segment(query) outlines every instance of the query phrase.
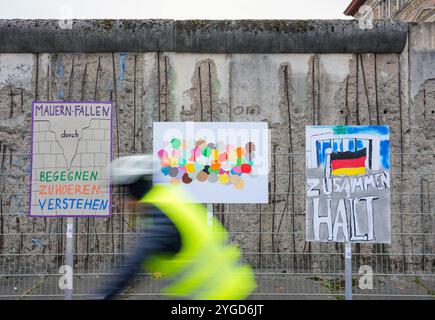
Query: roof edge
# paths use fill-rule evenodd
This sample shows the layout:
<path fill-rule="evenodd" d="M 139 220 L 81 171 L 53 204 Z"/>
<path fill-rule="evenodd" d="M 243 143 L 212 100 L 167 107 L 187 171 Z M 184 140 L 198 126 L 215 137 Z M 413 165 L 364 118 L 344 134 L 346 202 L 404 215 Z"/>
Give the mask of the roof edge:
<path fill-rule="evenodd" d="M 360 8 L 366 1 L 367 0 L 352 0 L 352 1 L 343 13 L 348 16 L 353 16 L 357 13 Z"/>

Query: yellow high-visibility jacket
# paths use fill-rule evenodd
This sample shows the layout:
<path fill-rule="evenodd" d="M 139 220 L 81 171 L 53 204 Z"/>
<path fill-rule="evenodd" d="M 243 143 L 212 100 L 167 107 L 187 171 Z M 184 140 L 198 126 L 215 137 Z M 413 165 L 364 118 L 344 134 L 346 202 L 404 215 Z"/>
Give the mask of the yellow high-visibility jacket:
<path fill-rule="evenodd" d="M 233 300 L 240 299 L 246 299 L 255 288 L 256 284 L 254 276 L 250 267 L 240 261 L 240 251 L 238 247 L 228 242 L 228 235 L 224 227 L 213 217 L 212 226 L 207 225 L 207 212 L 203 205 L 194 203 L 182 189 L 175 186 L 163 184 L 157 184 L 139 201 L 152 204 L 165 213 L 179 231 L 181 240 L 181 250 L 174 255 L 164 255 L 154 256 L 145 263 L 146 268 L 152 271 L 161 273 L 163 278 L 170 279 L 170 284 L 162 291 L 173 296 L 202 300 L 214 299 L 218 300 L 223 299 Z"/>

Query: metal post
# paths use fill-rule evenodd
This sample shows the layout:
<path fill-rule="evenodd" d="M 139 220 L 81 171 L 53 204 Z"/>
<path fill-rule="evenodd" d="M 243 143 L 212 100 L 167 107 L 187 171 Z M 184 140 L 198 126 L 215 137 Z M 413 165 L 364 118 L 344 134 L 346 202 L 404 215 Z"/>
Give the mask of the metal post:
<path fill-rule="evenodd" d="M 345 242 L 345 299 L 348 300 L 352 300 L 352 251 L 351 242 Z"/>
<path fill-rule="evenodd" d="M 73 256 L 74 246 L 73 238 L 74 222 L 74 218 L 67 218 L 67 223 L 66 246 L 66 265 L 68 268 L 67 275 L 71 281 L 67 280 L 68 285 L 65 289 L 65 300 L 72 300 L 73 286 Z"/>
<path fill-rule="evenodd" d="M 210 228 L 213 224 L 213 204 L 207 204 L 207 224 Z"/>

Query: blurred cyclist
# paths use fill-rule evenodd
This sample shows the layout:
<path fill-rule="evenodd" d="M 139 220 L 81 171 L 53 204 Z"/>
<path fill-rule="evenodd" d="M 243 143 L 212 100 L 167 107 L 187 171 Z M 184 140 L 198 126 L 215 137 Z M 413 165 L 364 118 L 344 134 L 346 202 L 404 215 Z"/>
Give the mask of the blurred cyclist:
<path fill-rule="evenodd" d="M 111 165 L 111 180 L 113 184 L 127 187 L 130 195 L 138 201 L 150 205 L 151 209 L 145 212 L 152 222 L 147 228 L 143 237 L 139 243 L 134 255 L 127 259 L 125 267 L 113 282 L 108 284 L 102 294 L 102 299 L 110 299 L 121 293 L 129 281 L 144 267 L 150 271 L 159 274 L 170 283 L 162 292 L 174 297 L 188 299 L 246 299 L 256 287 L 255 280 L 251 268 L 240 261 L 240 250 L 236 246 L 229 243 L 228 235 L 224 227 L 215 218 L 211 226 L 207 225 L 206 210 L 204 206 L 196 203 L 182 188 L 168 184 L 152 184 L 153 166 L 152 156 L 146 155 L 137 155 L 115 159 Z"/>

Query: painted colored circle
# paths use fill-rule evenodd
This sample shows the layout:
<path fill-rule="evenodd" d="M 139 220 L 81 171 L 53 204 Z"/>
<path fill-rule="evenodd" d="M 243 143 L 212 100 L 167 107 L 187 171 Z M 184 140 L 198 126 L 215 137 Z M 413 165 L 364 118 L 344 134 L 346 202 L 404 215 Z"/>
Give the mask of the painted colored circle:
<path fill-rule="evenodd" d="M 218 182 L 225 185 L 228 184 L 230 181 L 230 179 L 228 174 L 224 173 L 224 174 L 219 175 L 218 181 L 220 181 Z"/>
<path fill-rule="evenodd" d="M 231 179 L 231 184 L 236 185 L 239 183 L 241 182 L 239 181 L 243 179 L 239 178 L 241 177 L 236 175 L 231 175 L 230 181 Z"/>
<path fill-rule="evenodd" d="M 242 173 L 242 170 L 240 166 L 235 166 L 237 167 L 233 167 L 232 169 L 235 173 L 240 174 Z"/>
<path fill-rule="evenodd" d="M 192 180 L 187 173 L 185 173 L 182 178 L 182 182 L 186 184 L 190 184 L 192 181 Z"/>
<path fill-rule="evenodd" d="M 196 148 L 192 151 L 192 155 L 194 158 L 195 159 L 199 157 L 200 157 L 201 153 L 201 149 L 198 147 L 194 147 Z"/>
<path fill-rule="evenodd" d="M 180 147 L 181 143 L 180 139 L 174 138 L 171 140 L 171 144 L 174 149 L 178 149 Z"/>
<path fill-rule="evenodd" d="M 245 146 L 246 152 L 251 153 L 257 150 L 256 149 L 256 148 L 254 143 L 252 142 L 248 142 Z"/>
<path fill-rule="evenodd" d="M 169 158 L 170 160 L 170 166 L 172 167 L 176 167 L 178 164 L 177 158 L 173 157 Z"/>
<path fill-rule="evenodd" d="M 248 164 L 243 164 L 242 163 L 241 168 L 242 173 L 250 173 L 251 171 L 251 166 Z"/>
<path fill-rule="evenodd" d="M 235 188 L 239 190 L 243 189 L 245 184 L 243 179 L 240 179 L 237 184 L 234 184 Z"/>
<path fill-rule="evenodd" d="M 178 166 L 182 167 L 185 166 L 186 162 L 186 159 L 181 157 L 179 158 L 178 159 Z"/>
<path fill-rule="evenodd" d="M 181 151 L 177 149 L 173 149 L 171 152 L 171 156 L 173 157 L 177 157 L 177 158 L 181 156 Z"/>
<path fill-rule="evenodd" d="M 170 167 L 163 167 L 162 166 L 161 171 L 165 176 L 169 174 Z"/>
<path fill-rule="evenodd" d="M 218 176 L 215 174 L 210 174 L 208 177 L 208 181 L 211 183 L 216 183 L 218 180 Z"/>
<path fill-rule="evenodd" d="M 169 169 L 169 176 L 174 177 L 176 177 L 179 171 L 178 168 L 174 167 L 173 167 Z"/>
<path fill-rule="evenodd" d="M 220 163 L 221 161 L 221 163 L 227 160 L 228 158 L 228 154 L 224 152 L 224 153 L 219 154 L 219 155 L 218 159 Z"/>
<path fill-rule="evenodd" d="M 212 163 L 211 165 L 211 169 L 215 171 L 219 170 L 221 166 L 221 164 L 217 163 Z"/>
<path fill-rule="evenodd" d="M 171 178 L 170 183 L 174 185 L 178 185 L 180 182 L 181 181 L 176 178 Z"/>
<path fill-rule="evenodd" d="M 232 175 L 236 175 L 240 176 L 243 174 L 234 172 L 233 171 L 232 169 L 231 173 Z"/>
<path fill-rule="evenodd" d="M 209 165 L 205 165 L 203 169 L 201 170 L 203 171 L 207 174 L 209 174 L 210 165 L 209 167 Z"/>
<path fill-rule="evenodd" d="M 158 156 L 160 159 L 167 158 L 168 156 L 168 154 L 166 150 L 162 149 L 158 151 Z"/>
<path fill-rule="evenodd" d="M 203 140 L 200 140 L 196 141 L 195 145 L 200 149 L 202 149 L 206 146 L 206 142 Z"/>
<path fill-rule="evenodd" d="M 238 147 L 236 150 L 237 156 L 238 158 L 242 158 L 245 154 L 245 149 L 241 147 Z"/>
<path fill-rule="evenodd" d="M 210 157 L 210 156 L 212 153 L 212 149 L 208 147 L 204 148 L 202 151 L 202 155 L 206 157 Z"/>
<path fill-rule="evenodd" d="M 246 153 L 245 158 L 247 161 L 250 161 L 254 159 L 255 157 L 255 153 L 253 152 L 249 153 Z"/>
<path fill-rule="evenodd" d="M 195 171 L 195 167 L 194 163 L 187 163 L 185 166 L 186 172 L 191 173 L 193 173 Z"/>
<path fill-rule="evenodd" d="M 200 171 L 197 176 L 196 179 L 201 182 L 203 182 L 207 180 L 208 176 L 204 171 Z"/>
<path fill-rule="evenodd" d="M 163 158 L 160 163 L 162 167 L 169 167 L 171 164 L 170 159 L 168 158 Z"/>
<path fill-rule="evenodd" d="M 224 174 L 228 174 L 229 176 L 230 172 L 231 171 L 223 170 L 222 167 L 219 171 L 219 174 L 222 174 L 220 175 Z"/>

